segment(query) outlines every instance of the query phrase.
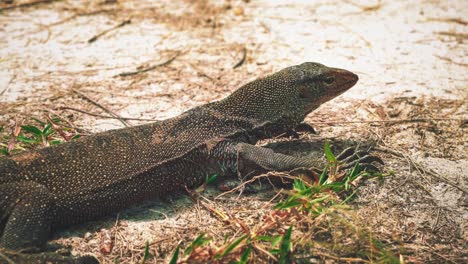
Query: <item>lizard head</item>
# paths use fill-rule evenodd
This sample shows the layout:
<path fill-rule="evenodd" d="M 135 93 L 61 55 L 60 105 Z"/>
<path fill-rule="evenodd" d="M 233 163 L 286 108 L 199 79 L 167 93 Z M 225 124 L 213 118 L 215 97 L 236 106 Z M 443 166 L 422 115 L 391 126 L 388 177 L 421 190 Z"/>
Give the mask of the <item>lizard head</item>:
<path fill-rule="evenodd" d="M 358 76 L 350 71 L 336 68 L 331 68 L 318 63 L 307 62 L 299 65 L 290 67 L 285 69 L 285 74 L 291 76 L 288 78 L 292 81 L 292 86 L 295 90 L 297 102 L 302 109 L 304 117 L 324 103 L 336 97 L 351 88 L 358 80 Z"/>
<path fill-rule="evenodd" d="M 291 128 L 303 121 L 306 116 L 322 104 L 341 94 L 353 86 L 358 81 L 358 76 L 346 70 L 328 67 L 319 63 L 307 62 L 302 64 L 289 67 L 266 77 L 255 80 L 245 85 L 226 98 L 220 101 L 210 105 L 210 107 L 221 111 L 228 117 L 244 117 L 256 120 L 260 123 L 269 123 L 278 124 L 278 127 Z"/>

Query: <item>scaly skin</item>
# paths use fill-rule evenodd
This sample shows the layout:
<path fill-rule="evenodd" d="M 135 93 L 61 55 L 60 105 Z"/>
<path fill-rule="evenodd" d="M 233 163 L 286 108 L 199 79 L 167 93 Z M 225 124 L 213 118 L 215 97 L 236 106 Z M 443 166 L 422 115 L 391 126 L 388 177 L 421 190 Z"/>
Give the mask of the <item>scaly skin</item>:
<path fill-rule="evenodd" d="M 116 212 L 146 200 L 189 187 L 200 185 L 209 174 L 217 173 L 222 176 L 233 174 L 240 170 L 257 171 L 273 170 L 286 171 L 299 167 L 313 166 L 313 161 L 282 155 L 254 145 L 259 139 L 268 138 L 292 130 L 302 122 L 306 115 L 325 102 L 339 95 L 354 85 L 359 77 L 348 71 L 332 68 L 316 63 L 302 63 L 245 85 L 223 100 L 196 107 L 174 118 L 146 125 L 103 132 L 69 143 L 0 158 L 0 246 L 9 250 L 42 249 L 52 231 L 59 227 L 83 222 Z M 58 261 L 91 263 L 91 258 L 70 258 Z M 22 261 L 38 261 L 38 256 L 24 254 Z"/>

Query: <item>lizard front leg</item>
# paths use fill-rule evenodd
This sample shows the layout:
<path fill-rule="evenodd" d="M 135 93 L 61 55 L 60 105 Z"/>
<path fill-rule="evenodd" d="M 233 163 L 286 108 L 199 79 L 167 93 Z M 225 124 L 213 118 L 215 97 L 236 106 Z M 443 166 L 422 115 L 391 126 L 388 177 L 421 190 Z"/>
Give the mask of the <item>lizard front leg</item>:
<path fill-rule="evenodd" d="M 271 149 L 257 146 L 245 143 L 240 143 L 225 141 L 215 147 L 216 153 L 221 154 L 216 156 L 225 161 L 224 164 L 230 164 L 231 172 L 237 172 L 240 177 L 250 177 L 271 171 L 288 172 L 292 175 L 303 175 L 305 173 L 311 177 L 315 174 L 320 174 L 322 168 L 324 168 L 327 162 L 325 158 L 309 157 L 297 157 L 275 152 Z M 378 157 L 370 156 L 367 151 L 361 151 L 355 148 L 348 148 L 338 155 L 337 159 L 341 165 L 340 170 L 350 169 L 354 164 L 359 163 L 361 168 L 373 170 L 378 170 L 375 166 L 370 163 L 375 162 L 383 163 Z M 227 190 L 239 185 L 239 180 L 229 179 L 221 185 L 221 190 Z M 226 162 L 228 160 L 231 162 Z"/>
<path fill-rule="evenodd" d="M 91 256 L 76 257 L 62 256 L 56 253 L 48 252 L 41 252 L 45 247 L 51 232 L 51 226 L 54 216 L 54 207 L 55 205 L 53 196 L 45 186 L 34 182 L 24 181 L 26 182 L 17 182 L 0 184 L 0 263 L 39 263 L 94 264 L 99 263 L 95 258 Z"/>
<path fill-rule="evenodd" d="M 308 168 L 317 167 L 320 163 L 309 158 L 297 157 L 274 152 L 272 149 L 260 147 L 245 143 L 238 143 L 236 146 L 238 161 L 238 170 L 244 172 L 257 174 L 272 171 L 281 171 L 279 172 L 289 171 L 303 167 Z"/>
<path fill-rule="evenodd" d="M 51 223 L 53 216 L 51 210 L 53 203 L 53 198 L 45 186 L 32 182 L 16 182 L 12 183 L 0 184 L 0 214 L 3 225 L 0 240 L 0 247 L 15 250 L 22 250 L 27 249 L 34 251 L 43 248 L 50 234 Z"/>

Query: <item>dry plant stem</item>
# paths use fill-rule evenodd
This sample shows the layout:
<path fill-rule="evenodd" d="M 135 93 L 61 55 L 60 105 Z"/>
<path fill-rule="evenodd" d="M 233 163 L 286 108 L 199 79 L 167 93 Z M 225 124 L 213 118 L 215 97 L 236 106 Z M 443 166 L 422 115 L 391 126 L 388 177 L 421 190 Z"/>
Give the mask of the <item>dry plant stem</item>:
<path fill-rule="evenodd" d="M 254 244 L 253 247 L 260 252 L 264 254 L 268 257 L 270 258 L 275 262 L 279 261 L 278 260 L 277 258 L 268 251 L 262 248 L 260 245 Z"/>
<path fill-rule="evenodd" d="M 240 60 L 233 66 L 233 69 L 235 69 L 239 67 L 244 63 L 246 59 L 247 51 L 246 47 L 243 47 L 242 52 L 242 56 Z"/>
<path fill-rule="evenodd" d="M 45 109 L 44 111 L 48 113 L 49 117 L 51 113 L 53 115 L 54 115 L 58 117 L 62 120 L 67 123 L 69 127 L 73 129 L 82 135 L 88 135 L 92 133 L 89 130 L 75 126 L 74 124 L 62 115 L 56 111 L 49 109 Z"/>
<path fill-rule="evenodd" d="M 468 26 L 468 22 L 463 20 L 464 19 L 458 18 L 427 18 L 427 21 L 433 21 L 444 22 L 455 23 L 466 26 L 467 24 Z"/>
<path fill-rule="evenodd" d="M 450 58 L 437 55 L 434 55 L 440 59 L 447 61 L 454 64 L 466 67 L 468 67 L 468 64 L 458 62 L 454 61 Z"/>
<path fill-rule="evenodd" d="M 151 66 L 150 67 L 135 71 L 131 72 L 124 72 L 114 76 L 115 77 L 119 77 L 117 76 L 124 77 L 131 76 L 146 72 L 156 69 L 158 67 L 166 66 L 176 59 L 181 53 L 182 52 L 177 52 L 175 55 L 166 61 L 162 63 Z"/>
<path fill-rule="evenodd" d="M 410 165 L 421 173 L 426 173 L 435 178 L 441 180 L 450 185 L 458 189 L 463 192 L 463 193 L 468 194 L 468 190 L 462 187 L 458 184 L 434 171 L 431 169 L 423 169 L 421 165 L 413 160 L 408 156 L 400 152 L 386 147 L 380 146 L 379 147 L 375 147 L 372 149 L 379 151 L 392 154 L 393 155 L 398 157 L 407 159 L 410 163 Z"/>
<path fill-rule="evenodd" d="M 18 8 L 30 7 L 36 5 L 48 3 L 57 2 L 62 0 L 37 0 L 39 1 L 35 1 L 23 3 L 18 4 L 5 7 L 4 8 L 0 8 L 0 12 L 3 11 L 10 10 Z"/>
<path fill-rule="evenodd" d="M 88 40 L 88 43 L 92 43 L 94 42 L 100 37 L 110 32 L 126 25 L 131 23 L 131 21 L 130 19 L 126 19 L 116 26 L 113 27 L 109 29 L 105 30 L 98 34 L 97 34 Z"/>
<path fill-rule="evenodd" d="M 294 177 L 288 175 L 283 173 L 271 172 L 268 173 L 255 176 L 248 180 L 243 182 L 234 188 L 228 191 L 224 192 L 220 194 L 214 198 L 215 200 L 227 194 L 235 192 L 240 190 L 244 188 L 246 185 L 256 181 L 261 178 L 267 178 L 273 176 L 279 177 L 283 177 L 289 179 L 294 179 Z"/>
<path fill-rule="evenodd" d="M 6 256 L 1 252 L 0 253 L 0 260 L 4 260 L 5 261 L 9 264 L 15 264 L 15 262 L 14 262 L 9 258 Z"/>
<path fill-rule="evenodd" d="M 40 25 L 38 29 L 20 34 L 16 36 L 15 37 L 15 38 L 24 37 L 25 35 L 38 33 L 44 30 L 50 31 L 52 27 L 60 25 L 72 20 L 78 17 L 83 16 L 90 16 L 97 15 L 103 13 L 109 13 L 118 11 L 118 9 L 100 9 L 95 11 L 79 13 L 70 16 L 61 20 L 45 25 Z"/>
<path fill-rule="evenodd" d="M 369 123 L 394 123 L 421 122 L 442 121 L 452 121 L 463 122 L 467 121 L 465 119 L 443 118 L 419 118 L 415 119 L 406 119 L 384 120 L 374 120 L 352 121 L 334 121 L 326 122 L 328 121 L 322 122 L 310 122 L 310 124 L 317 124 L 315 125 L 322 124 L 326 125 L 343 124 L 348 124 Z"/>
<path fill-rule="evenodd" d="M 6 87 L 0 92 L 0 96 L 1 96 L 7 91 L 8 91 L 9 88 L 11 84 L 16 78 L 16 74 L 12 76 L 6 85 Z"/>
<path fill-rule="evenodd" d="M 332 259 L 338 261 L 340 261 L 340 263 L 344 262 L 349 263 L 370 263 L 372 262 L 359 258 L 343 258 L 331 255 L 324 253 L 318 252 L 314 252 L 314 254 L 310 256 L 312 258 L 318 256 L 327 258 Z"/>
<path fill-rule="evenodd" d="M 382 7 L 382 3 L 379 1 L 377 1 L 377 4 L 371 5 L 368 6 L 359 4 L 354 2 L 354 1 L 349 0 L 345 0 L 343 1 L 349 4 L 357 7 L 361 9 L 363 10 L 361 11 L 375 11 Z"/>
<path fill-rule="evenodd" d="M 458 38 L 463 40 L 468 38 L 468 34 L 455 32 L 449 31 L 438 31 L 440 32 L 435 32 L 435 34 L 447 36 Z"/>
<path fill-rule="evenodd" d="M 134 121 L 146 121 L 155 122 L 160 121 L 162 120 L 154 119 L 139 118 L 123 117 L 120 116 L 118 117 L 103 115 L 95 113 L 88 112 L 83 110 L 71 107 L 59 107 L 55 109 L 58 110 L 69 110 L 79 112 L 88 115 L 102 118 L 113 119 L 118 119 Z"/>
<path fill-rule="evenodd" d="M 121 122 L 124 126 L 129 127 L 129 124 L 118 115 L 103 106 L 97 102 L 86 95 L 72 88 L 71 90 L 78 95 L 84 99 L 88 101 L 94 105 L 100 108 L 109 114 L 113 116 Z"/>

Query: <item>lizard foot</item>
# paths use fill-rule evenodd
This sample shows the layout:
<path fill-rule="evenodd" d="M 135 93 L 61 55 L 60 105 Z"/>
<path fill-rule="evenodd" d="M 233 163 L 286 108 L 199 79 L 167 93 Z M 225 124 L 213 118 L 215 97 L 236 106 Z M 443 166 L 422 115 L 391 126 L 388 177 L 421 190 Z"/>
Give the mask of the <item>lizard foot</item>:
<path fill-rule="evenodd" d="M 262 187 L 258 186 L 258 184 L 244 184 L 241 189 L 239 186 L 243 185 L 242 181 L 236 178 L 231 178 L 223 181 L 218 185 L 218 189 L 221 191 L 225 192 L 230 191 L 234 189 L 238 189 L 238 192 L 245 194 L 254 194 L 259 192 L 263 190 Z"/>
<path fill-rule="evenodd" d="M 305 133 L 318 134 L 313 127 L 308 124 L 303 122 L 304 123 L 301 123 L 292 130 L 291 130 L 286 133 L 286 136 L 289 136 L 295 139 L 296 139 L 300 138 L 299 133 Z"/>
<path fill-rule="evenodd" d="M 349 147 L 342 151 L 336 158 L 341 164 L 340 169 L 349 169 L 353 167 L 357 164 L 359 164 L 360 168 L 364 169 L 368 171 L 375 171 L 377 172 L 381 170 L 373 164 L 374 162 L 379 163 L 383 165 L 384 163 L 381 158 L 369 154 L 369 150 L 359 150 L 359 147 Z"/>

